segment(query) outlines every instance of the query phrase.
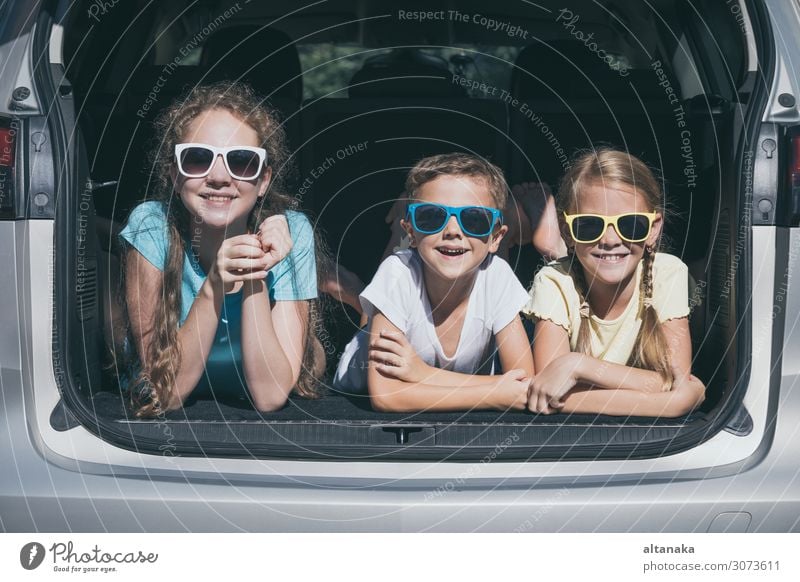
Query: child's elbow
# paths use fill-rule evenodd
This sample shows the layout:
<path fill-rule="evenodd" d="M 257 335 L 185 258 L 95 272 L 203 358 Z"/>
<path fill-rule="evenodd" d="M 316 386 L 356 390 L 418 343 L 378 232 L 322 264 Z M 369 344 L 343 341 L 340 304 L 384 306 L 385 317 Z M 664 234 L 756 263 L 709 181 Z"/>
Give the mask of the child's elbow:
<path fill-rule="evenodd" d="M 371 395 L 370 400 L 372 407 L 375 411 L 384 413 L 389 412 L 396 412 L 396 411 L 391 400 L 381 396 Z"/>
<path fill-rule="evenodd" d="M 177 396 L 173 396 L 168 400 L 166 404 L 161 411 L 165 412 L 170 412 L 178 410 L 183 407 L 183 399 Z"/>
<path fill-rule="evenodd" d="M 266 378 L 260 378 L 254 373 L 245 370 L 245 381 L 254 407 L 257 411 L 265 413 L 278 411 L 286 405 L 290 394 L 299 381 L 299 370 L 282 377 L 268 373 Z"/>
<path fill-rule="evenodd" d="M 265 413 L 275 412 L 281 409 L 285 406 L 288 399 L 289 390 L 284 390 L 274 386 L 272 387 L 264 387 L 260 391 L 258 388 L 251 390 L 251 394 L 253 405 L 258 412 Z"/>
<path fill-rule="evenodd" d="M 705 401 L 705 387 L 701 385 L 703 389 L 689 390 L 674 393 L 667 411 L 663 416 L 674 418 L 684 416 L 690 413 L 699 407 Z"/>
<path fill-rule="evenodd" d="M 288 398 L 284 397 L 279 399 L 254 399 L 254 406 L 259 413 L 269 413 L 278 411 L 285 406 L 287 399 Z"/>
<path fill-rule="evenodd" d="M 395 400 L 391 395 L 379 390 L 374 390 L 370 387 L 369 392 L 371 405 L 376 412 L 398 412 L 400 411 Z"/>
<path fill-rule="evenodd" d="M 386 386 L 387 383 L 392 384 L 392 382 L 384 378 L 379 379 L 370 380 L 368 384 L 368 393 L 370 397 L 370 402 L 374 410 L 378 412 L 402 412 L 406 411 L 398 400 L 397 387 Z M 375 386 L 379 381 L 382 386 Z"/>
<path fill-rule="evenodd" d="M 175 389 L 171 392 L 165 402 L 161 411 L 165 413 L 175 411 L 181 409 L 191 390 L 184 389 L 176 385 Z"/>

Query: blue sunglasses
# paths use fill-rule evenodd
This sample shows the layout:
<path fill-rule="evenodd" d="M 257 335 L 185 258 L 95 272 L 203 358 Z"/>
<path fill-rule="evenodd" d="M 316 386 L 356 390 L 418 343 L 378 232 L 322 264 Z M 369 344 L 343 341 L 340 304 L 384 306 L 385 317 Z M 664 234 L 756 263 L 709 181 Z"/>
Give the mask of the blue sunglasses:
<path fill-rule="evenodd" d="M 434 234 L 443 230 L 451 216 L 455 216 L 463 233 L 468 236 L 480 238 L 490 235 L 496 222 L 502 224 L 502 212 L 494 208 L 479 206 L 472 206 L 454 207 L 430 203 L 412 203 L 407 207 L 413 229 L 422 234 Z"/>

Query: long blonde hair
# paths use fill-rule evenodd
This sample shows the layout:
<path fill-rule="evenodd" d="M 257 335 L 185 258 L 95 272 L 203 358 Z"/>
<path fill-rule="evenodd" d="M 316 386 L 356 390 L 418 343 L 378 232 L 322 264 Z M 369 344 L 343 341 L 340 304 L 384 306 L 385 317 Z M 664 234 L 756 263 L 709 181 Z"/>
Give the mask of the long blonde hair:
<path fill-rule="evenodd" d="M 153 332 L 146 357 L 139 353 L 140 372 L 131 385 L 131 403 L 139 417 L 159 415 L 170 398 L 181 363 L 178 337 L 181 309 L 181 286 L 186 244 L 190 239 L 190 216 L 183 203 L 174 199 L 172 172 L 174 168 L 174 146 L 182 140 L 190 123 L 203 112 L 214 109 L 226 110 L 255 130 L 262 145 L 267 151 L 267 159 L 273 173 L 269 189 L 262 202 L 256 204 L 248 219 L 248 229 L 252 233 L 266 217 L 298 208 L 297 200 L 283 192 L 285 179 L 290 170 L 284 132 L 275 113 L 264 104 L 246 84 L 223 81 L 216 83 L 192 88 L 184 99 L 179 99 L 161 113 L 154 122 L 156 141 L 152 150 L 150 165 L 154 181 L 154 198 L 163 202 L 168 223 L 168 253 L 162 280 L 161 292 L 153 323 Z M 313 333 L 320 326 L 317 302 L 312 300 L 306 324 L 306 337 L 302 366 L 296 389 L 301 396 L 312 398 L 319 397 L 319 384 L 314 374 L 316 354 L 312 344 Z M 315 239 L 319 266 L 318 279 L 323 276 L 325 262 L 320 260 L 324 251 Z"/>
<path fill-rule="evenodd" d="M 600 148 L 578 154 L 561 181 L 556 202 L 559 220 L 563 222 L 563 212 L 571 213 L 575 211 L 580 194 L 590 183 L 621 184 L 631 187 L 644 197 L 651 210 L 665 216 L 666 208 L 661 187 L 652 170 L 639 159 L 625 152 L 608 148 Z M 656 311 L 652 304 L 653 292 L 653 262 L 661 240 L 655 246 L 645 245 L 642 261 L 642 273 L 639 292 L 639 316 L 642 323 L 635 342 L 635 347 L 628 361 L 629 366 L 651 370 L 660 374 L 663 379 L 663 390 L 669 390 L 674 379 L 669 356 L 669 348 Z M 569 262 L 570 271 L 581 302 L 581 322 L 578 330 L 576 351 L 591 354 L 591 307 L 587 300 L 589 289 L 582 264 L 573 256 Z"/>

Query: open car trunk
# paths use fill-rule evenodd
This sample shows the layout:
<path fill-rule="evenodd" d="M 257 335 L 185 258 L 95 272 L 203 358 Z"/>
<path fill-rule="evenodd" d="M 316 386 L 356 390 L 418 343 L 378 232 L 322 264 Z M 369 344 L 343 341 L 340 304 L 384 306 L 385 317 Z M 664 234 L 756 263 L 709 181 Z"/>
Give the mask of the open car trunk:
<path fill-rule="evenodd" d="M 293 396 L 285 408 L 275 413 L 259 413 L 248 406 L 238 406 L 207 400 L 199 400 L 156 421 L 135 419 L 116 394 L 101 393 L 93 396 L 92 405 L 97 417 L 105 419 L 104 434 L 120 443 L 133 440 L 140 451 L 142 447 L 179 454 L 199 454 L 330 457 L 367 460 L 408 459 L 470 460 L 493 459 L 499 456 L 506 460 L 567 458 L 578 459 L 660 455 L 676 448 L 674 442 L 687 428 L 708 431 L 707 415 L 698 411 L 680 419 L 626 418 L 592 415 L 535 415 L 525 412 L 502 412 L 484 411 L 458 412 L 380 413 L 372 409 L 367 398 L 336 395 L 313 401 Z M 168 425 L 169 439 L 163 438 Z"/>
<path fill-rule="evenodd" d="M 187 11 L 135 2 L 118 5 L 101 15 L 102 27 L 84 17 L 65 21 L 65 77 L 40 79 L 53 90 L 71 84 L 75 102 L 63 103 L 67 133 L 76 128 L 75 166 L 84 165 L 90 190 L 67 191 L 57 212 L 56 275 L 64 284 L 57 287 L 56 353 L 65 358 L 68 380 L 51 422 L 65 428 L 78 422 L 120 447 L 161 454 L 368 459 L 579 459 L 652 457 L 690 448 L 722 429 L 748 431 L 747 412 L 739 406 L 747 378 L 750 335 L 745 297 L 749 297 L 748 233 L 739 229 L 747 202 L 745 144 L 754 143 L 765 96 L 756 63 L 748 61 L 748 38 L 732 12 L 710 0 L 665 0 L 635 7 L 625 4 L 605 12 L 590 2 L 574 1 L 569 9 L 580 20 L 558 18 L 563 3 L 547 3 L 547 11 L 512 1 L 497 9 L 497 18 L 518 22 L 530 35 L 501 38 L 479 26 L 452 32 L 446 27 L 403 28 L 389 45 L 458 46 L 466 53 L 494 43 L 509 50 L 507 100 L 466 93 L 454 78 L 400 94 L 396 77 L 382 87 L 380 77 L 370 79 L 371 91 L 356 84 L 320 95 L 297 89 L 298 67 L 285 43 L 253 60 L 253 72 L 211 66 L 195 55 L 221 30 L 255 24 L 301 43 L 348 43 L 375 51 L 386 25 L 354 22 L 372 9 L 368 3 L 338 2 L 341 13 L 314 6 L 270 27 L 275 18 L 296 8 L 283 3 L 247 7 L 219 22 L 225 7 L 209 3 Z M 401 188 L 407 168 L 423 155 L 458 150 L 482 154 L 504 168 L 510 184 L 535 179 L 555 184 L 573 150 L 603 143 L 626 149 L 659 170 L 675 216 L 666 221 L 672 251 L 690 266 L 694 371 L 708 386 L 706 403 L 697 411 L 678 419 L 627 418 L 596 415 L 534 415 L 526 412 L 378 413 L 365 398 L 331 393 L 316 401 L 293 396 L 282 411 L 260 414 L 243 402 L 190 401 L 183 409 L 155 419 L 137 419 L 120 392 L 117 369 L 102 369 L 100 342 L 86 342 L 87 333 L 112 333 L 107 319 L 118 289 L 118 250 L 111 230 L 94 224 L 123 224 L 128 211 L 147 195 L 149 175 L 144 165 L 153 115 L 186 88 L 216 78 L 243 78 L 265 94 L 282 113 L 299 168 L 295 189 L 339 260 L 368 282 L 388 237 L 383 217 Z M 350 309 L 332 304 L 325 333 L 334 347 L 332 361 L 355 330 Z M 578 29 L 607 41 L 622 36 L 612 51 L 630 74 L 609 68 L 575 35 Z M 81 260 L 92 257 L 92 278 L 76 269 L 77 253 L 65 252 L 87 224 L 99 231 Z M 509 261 L 526 286 L 542 260 L 528 248 L 512 250 Z M 319 172 L 332 153 L 367 142 L 364 155 L 343 157 Z M 757 51 L 762 16 L 754 2 L 750 51 Z M 272 87 L 259 86 L 258 67 L 268 66 Z M 481 5 L 464 1 L 461 11 L 487 12 Z M 169 66 L 175 55 L 190 55 L 180 66 Z M 758 66 L 769 67 L 769 55 L 759 53 Z M 638 40 L 629 36 L 631 27 L 641 31 Z M 373 74 L 365 62 L 358 73 Z"/>

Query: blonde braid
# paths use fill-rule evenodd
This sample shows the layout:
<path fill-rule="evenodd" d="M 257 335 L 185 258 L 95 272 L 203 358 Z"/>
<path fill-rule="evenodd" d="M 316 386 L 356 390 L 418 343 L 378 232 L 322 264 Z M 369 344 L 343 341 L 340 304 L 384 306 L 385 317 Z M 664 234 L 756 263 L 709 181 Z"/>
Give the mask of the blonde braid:
<path fill-rule="evenodd" d="M 674 378 L 670 364 L 670 352 L 656 310 L 652 303 L 654 291 L 653 270 L 655 251 L 652 246 L 646 245 L 642 262 L 642 273 L 640 285 L 640 312 L 641 326 L 636 341 L 636 346 L 629 360 L 629 366 L 652 370 L 660 374 L 663 380 L 662 391 L 670 391 Z"/>
<path fill-rule="evenodd" d="M 649 308 L 652 308 L 652 300 L 654 291 L 653 278 L 653 266 L 655 254 L 653 247 L 649 245 L 645 245 L 642 261 L 642 273 L 640 285 L 640 317 L 644 318 L 644 311 Z"/>
<path fill-rule="evenodd" d="M 587 298 L 588 296 L 588 287 L 583 268 L 580 262 L 571 253 L 570 258 L 570 269 L 575 288 L 580 300 L 580 308 L 579 306 L 580 320 L 579 327 L 577 333 L 576 351 L 585 354 L 592 355 L 591 336 L 591 308 Z"/>

